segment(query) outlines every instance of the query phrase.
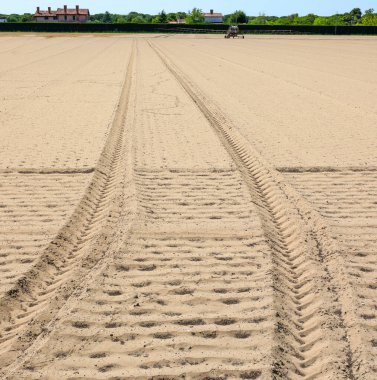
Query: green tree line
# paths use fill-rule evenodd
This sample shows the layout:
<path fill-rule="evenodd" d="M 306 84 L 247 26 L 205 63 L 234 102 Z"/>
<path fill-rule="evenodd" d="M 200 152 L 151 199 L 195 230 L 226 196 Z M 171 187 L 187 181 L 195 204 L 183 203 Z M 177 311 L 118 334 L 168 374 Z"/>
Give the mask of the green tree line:
<path fill-rule="evenodd" d="M 377 14 L 372 8 L 362 12 L 360 8 L 354 8 L 349 12 L 327 16 L 321 16 L 313 14 L 302 16 L 295 14 L 280 17 L 261 14 L 257 16 L 247 16 L 244 11 L 238 10 L 233 13 L 224 16 L 224 24 L 244 24 L 267 25 L 350 25 L 377 26 Z M 115 14 L 108 12 L 96 14 L 90 16 L 90 22 L 97 23 L 166 23 L 184 19 L 186 23 L 193 24 L 200 24 L 205 22 L 201 9 L 195 8 L 188 12 L 184 12 L 166 13 L 163 9 L 159 14 L 155 15 L 146 14 L 135 12 L 131 12 L 127 15 Z M 9 22 L 33 22 L 33 14 L 26 13 L 22 15 L 15 14 L 7 15 L 0 15 L 0 18 L 4 17 Z"/>
<path fill-rule="evenodd" d="M 0 14 L 0 18 L 6 18 L 8 22 L 32 22 L 33 20 L 33 15 L 28 13 L 26 13 L 21 15 L 17 14 L 9 14 L 11 15 Z"/>
<path fill-rule="evenodd" d="M 248 16 L 242 11 L 237 11 L 224 17 L 224 22 L 227 23 L 249 24 L 256 25 L 326 25 L 332 26 L 337 25 L 342 26 L 354 25 L 373 26 L 377 26 L 377 13 L 375 13 L 374 9 L 368 9 L 363 13 L 360 8 L 354 8 L 349 12 L 327 16 L 321 16 L 313 14 L 309 14 L 301 17 L 299 14 L 293 14 L 286 16 L 279 17 L 273 16 L 267 16 L 263 14 L 258 16 Z"/>
<path fill-rule="evenodd" d="M 297 14 L 293 14 L 288 16 L 278 17 L 262 15 L 255 17 L 247 17 L 247 24 L 270 25 L 307 25 L 332 26 L 336 25 L 341 26 L 359 25 L 368 26 L 377 26 L 377 13 L 374 12 L 374 9 L 368 9 L 363 13 L 360 8 L 353 8 L 350 12 L 328 16 L 321 16 L 313 14 L 309 14 L 304 16 L 300 16 Z"/>

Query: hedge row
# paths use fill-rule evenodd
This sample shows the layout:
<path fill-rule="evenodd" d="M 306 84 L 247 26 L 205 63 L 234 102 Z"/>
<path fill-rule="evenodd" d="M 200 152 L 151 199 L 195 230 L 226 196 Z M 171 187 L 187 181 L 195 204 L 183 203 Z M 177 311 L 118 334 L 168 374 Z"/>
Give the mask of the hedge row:
<path fill-rule="evenodd" d="M 226 31 L 229 26 L 222 24 L 211 25 L 205 24 L 198 25 L 180 24 L 136 24 L 132 23 L 124 24 L 109 24 L 87 23 L 82 24 L 70 23 L 0 23 L 0 31 L 7 32 L 69 32 L 98 33 L 105 32 L 162 33 L 221 33 Z M 270 33 L 293 34 L 313 34 L 336 35 L 377 35 L 377 26 L 322 26 L 300 25 L 241 25 L 240 29 L 246 33 Z"/>

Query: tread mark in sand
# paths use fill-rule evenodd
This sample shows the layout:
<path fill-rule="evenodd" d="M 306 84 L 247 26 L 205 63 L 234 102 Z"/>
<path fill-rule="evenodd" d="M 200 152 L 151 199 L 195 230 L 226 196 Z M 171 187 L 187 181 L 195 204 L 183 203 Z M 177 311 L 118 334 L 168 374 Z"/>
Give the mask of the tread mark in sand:
<path fill-rule="evenodd" d="M 276 310 L 275 333 L 275 344 L 273 356 L 272 378 L 287 379 L 308 379 L 319 378 L 325 372 L 335 379 L 373 379 L 360 337 L 360 329 L 355 323 L 355 303 L 351 301 L 354 296 L 343 268 L 344 264 L 337 249 L 324 230 L 321 217 L 296 192 L 281 180 L 278 172 L 270 167 L 211 100 L 179 69 L 155 43 L 148 41 L 150 46 L 207 119 L 228 152 L 235 162 L 248 186 L 259 213 L 266 238 L 272 250 L 274 293 L 274 302 Z"/>
<path fill-rule="evenodd" d="M 119 99 L 118 105 L 114 113 L 110 131 L 89 185 L 70 219 L 44 251 L 32 267 L 0 301 L 1 328 L 0 343 L 0 375 L 11 373 L 24 362 L 26 356 L 31 356 L 30 352 L 35 352 L 38 338 L 42 340 L 50 333 L 49 323 L 53 325 L 59 314 L 71 297 L 77 297 L 83 288 L 82 283 L 91 278 L 91 273 L 111 259 L 110 249 L 115 252 L 121 240 L 116 237 L 127 232 L 132 222 L 134 212 L 134 196 L 133 177 L 130 163 L 129 132 L 130 127 L 125 124 L 133 78 L 134 63 L 137 47 L 134 41 Z M 122 225 L 122 230 L 114 227 Z M 127 197 L 126 192 L 132 195 Z"/>

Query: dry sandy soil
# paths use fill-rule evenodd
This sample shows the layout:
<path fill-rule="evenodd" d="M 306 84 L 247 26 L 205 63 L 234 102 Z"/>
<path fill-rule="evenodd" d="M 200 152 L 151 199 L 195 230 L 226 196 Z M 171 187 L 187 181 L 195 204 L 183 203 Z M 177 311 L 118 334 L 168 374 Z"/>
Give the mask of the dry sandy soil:
<path fill-rule="evenodd" d="M 360 37 L 249 37 L 244 40 L 225 40 L 220 36 L 67 36 L 60 37 L 4 34 L 0 39 L 0 377 L 6 379 L 364 379 L 377 379 L 377 38 Z"/>

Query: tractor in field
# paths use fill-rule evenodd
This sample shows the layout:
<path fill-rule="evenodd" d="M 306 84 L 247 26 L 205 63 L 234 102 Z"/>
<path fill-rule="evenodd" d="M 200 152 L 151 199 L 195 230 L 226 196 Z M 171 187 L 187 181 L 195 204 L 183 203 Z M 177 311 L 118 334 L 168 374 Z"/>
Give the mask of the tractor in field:
<path fill-rule="evenodd" d="M 241 34 L 238 26 L 237 26 L 234 25 L 229 27 L 227 32 L 225 36 L 226 39 L 235 38 L 240 38 L 244 39 L 245 38 L 243 34 Z"/>

